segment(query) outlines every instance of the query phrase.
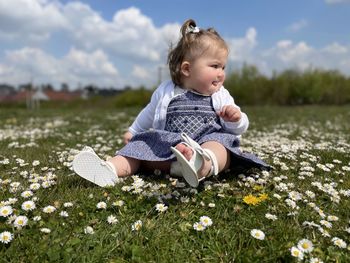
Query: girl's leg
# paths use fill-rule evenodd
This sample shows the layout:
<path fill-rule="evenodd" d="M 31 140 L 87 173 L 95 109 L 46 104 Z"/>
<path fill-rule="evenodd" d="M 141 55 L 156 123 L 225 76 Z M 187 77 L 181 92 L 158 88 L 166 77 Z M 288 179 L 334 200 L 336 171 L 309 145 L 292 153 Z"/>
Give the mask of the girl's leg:
<path fill-rule="evenodd" d="M 210 141 L 206 142 L 201 145 L 202 147 L 203 148 L 211 150 L 215 155 L 217 159 L 218 163 L 219 171 L 220 172 L 229 168 L 231 162 L 230 153 L 223 145 L 215 141 Z"/>
<path fill-rule="evenodd" d="M 108 158 L 108 162 L 112 163 L 114 167 L 117 172 L 118 177 L 123 177 L 132 175 L 136 173 L 140 166 L 141 161 L 133 158 L 132 158 L 118 155 L 109 159 Z"/>
<path fill-rule="evenodd" d="M 208 149 L 212 151 L 216 157 L 218 164 L 219 172 L 220 172 L 226 169 L 230 166 L 230 154 L 228 150 L 221 144 L 215 141 L 209 141 L 202 144 L 201 147 L 205 149 Z M 179 143 L 176 147 L 176 149 L 180 151 L 184 156 L 187 160 L 191 160 L 193 153 L 192 149 L 181 143 Z M 198 176 L 199 178 L 207 176 L 211 169 L 212 165 L 211 161 L 204 160 L 202 167 L 201 167 L 198 172 Z"/>

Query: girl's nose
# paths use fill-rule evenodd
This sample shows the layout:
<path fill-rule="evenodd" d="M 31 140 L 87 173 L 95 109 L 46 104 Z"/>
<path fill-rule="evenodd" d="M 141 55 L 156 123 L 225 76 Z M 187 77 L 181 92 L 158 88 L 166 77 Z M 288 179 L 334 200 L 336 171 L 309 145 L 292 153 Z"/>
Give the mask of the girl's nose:
<path fill-rule="evenodd" d="M 225 71 L 222 69 L 220 69 L 218 73 L 218 75 L 221 79 L 224 75 L 225 77 Z"/>

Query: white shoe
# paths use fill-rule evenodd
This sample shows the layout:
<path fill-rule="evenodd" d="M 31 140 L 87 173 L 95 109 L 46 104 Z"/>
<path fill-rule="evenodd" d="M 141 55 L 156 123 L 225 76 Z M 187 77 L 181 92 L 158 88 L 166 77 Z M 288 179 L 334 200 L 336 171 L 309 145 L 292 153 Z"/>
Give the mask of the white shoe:
<path fill-rule="evenodd" d="M 180 162 L 179 161 L 175 161 L 171 163 L 170 168 L 170 176 L 175 177 L 183 177 L 182 170 L 182 166 Z"/>
<path fill-rule="evenodd" d="M 196 188 L 199 184 L 199 182 L 212 175 L 218 175 L 218 165 L 216 157 L 214 153 L 208 149 L 204 149 L 196 142 L 189 137 L 189 136 L 182 132 L 181 137 L 184 142 L 181 142 L 185 145 L 190 148 L 193 152 L 192 158 L 188 161 L 175 147 L 171 147 L 171 150 L 177 158 L 177 160 L 181 165 L 182 170 L 182 174 L 184 178 L 189 185 Z M 202 166 L 204 159 L 212 162 L 212 166 L 210 171 L 207 176 L 200 178 L 198 176 L 198 171 Z"/>
<path fill-rule="evenodd" d="M 85 148 L 74 157 L 73 164 L 73 170 L 80 176 L 85 179 L 102 187 L 109 186 L 114 186 L 118 181 L 118 177 L 113 165 L 105 161 L 101 160 L 91 147 L 86 146 Z"/>

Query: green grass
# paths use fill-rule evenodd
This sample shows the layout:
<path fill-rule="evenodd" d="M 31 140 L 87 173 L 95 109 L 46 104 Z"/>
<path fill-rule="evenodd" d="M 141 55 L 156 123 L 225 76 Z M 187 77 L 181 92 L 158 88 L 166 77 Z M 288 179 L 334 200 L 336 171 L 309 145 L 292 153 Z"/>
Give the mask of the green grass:
<path fill-rule="evenodd" d="M 25 215 L 28 219 L 28 224 L 22 228 L 16 228 L 10 218 L 0 217 L 0 232 L 8 231 L 13 234 L 13 240 L 7 244 L 0 243 L 0 262 L 297 262 L 296 258 L 291 256 L 290 249 L 303 239 L 309 239 L 314 247 L 313 252 L 304 254 L 304 262 L 309 262 L 311 257 L 316 257 L 325 262 L 349 262 L 350 226 L 349 206 L 350 180 L 350 106 L 334 107 L 310 106 L 306 107 L 252 107 L 242 108 L 249 114 L 251 125 L 241 142 L 243 150 L 256 153 L 275 168 L 269 174 L 254 170 L 239 176 L 230 172 L 210 179 L 195 190 L 185 187 L 176 187 L 174 180 L 165 175 L 147 175 L 140 173 L 137 178 L 129 178 L 112 188 L 99 188 L 75 175 L 69 168 L 73 155 L 85 145 L 91 145 L 101 157 L 112 156 L 116 150 L 122 147 L 121 136 L 139 109 L 119 110 L 51 110 L 31 111 L 11 109 L 2 109 L 0 113 L 0 195 L 1 207 L 16 198 L 11 205 L 14 215 Z M 42 183 L 51 180 L 52 185 L 47 188 L 41 187 L 29 199 L 20 196 L 34 182 Z M 254 206 L 244 203 L 243 198 L 250 194 L 257 196 L 265 192 L 269 198 Z M 193 230 L 193 224 L 199 221 L 201 216 L 209 216 L 214 223 L 203 231 Z M 137 192 L 125 191 L 140 177 L 145 183 Z M 330 229 L 321 225 L 321 221 L 331 215 L 338 217 Z M 265 234 L 265 240 L 254 239 L 250 234 L 251 229 L 261 229 Z M 297 208 L 292 208 L 285 201 L 291 193 L 302 195 L 300 200 L 294 196 Z M 33 199 L 37 208 L 31 211 L 21 209 L 22 202 Z M 305 226 L 306 221 L 318 224 L 328 231 L 329 235 L 324 237 L 317 226 Z M 162 213 L 157 212 L 155 207 L 162 199 L 169 209 Z M 347 248 L 337 247 L 332 240 L 335 236 L 346 242 Z M 139 219 L 143 224 L 139 231 L 132 231 L 131 225 Z M 46 215 L 42 209 L 49 205 L 56 207 L 56 211 Z M 113 214 L 119 221 L 115 224 L 109 224 L 106 218 Z M 100 202 L 105 202 L 108 208 L 100 210 L 95 206 Z M 277 220 L 273 221 L 265 217 L 266 213 L 277 215 Z M 93 228 L 94 234 L 85 234 L 84 230 L 88 226 Z M 117 200 L 125 201 L 123 206 L 112 205 Z M 64 210 L 70 215 L 66 218 L 59 215 Z M 41 232 L 42 227 L 50 229 L 50 234 Z M 306 191 L 313 191 L 315 198 L 309 197 Z M 67 202 L 73 203 L 73 207 L 64 207 Z M 35 160 L 39 161 L 40 165 L 32 166 Z M 35 216 L 40 216 L 42 220 L 34 221 Z M 18 182 L 19 186 L 15 188 L 13 182 Z M 18 158 L 24 160 L 22 166 Z"/>

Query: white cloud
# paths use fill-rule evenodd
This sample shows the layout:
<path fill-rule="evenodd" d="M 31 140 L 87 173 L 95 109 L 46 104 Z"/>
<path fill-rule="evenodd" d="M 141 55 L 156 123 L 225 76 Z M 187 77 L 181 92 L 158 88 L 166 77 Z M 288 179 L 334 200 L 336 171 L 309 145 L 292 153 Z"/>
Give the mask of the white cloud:
<path fill-rule="evenodd" d="M 57 60 L 61 66 L 67 66 L 67 63 L 62 63 L 61 59 L 44 52 L 43 50 L 53 50 L 49 47 L 62 43 L 61 57 L 66 49 L 65 60 L 74 60 L 76 65 L 74 72 L 79 73 L 77 67 L 85 67 L 82 71 L 86 72 L 92 66 L 86 63 L 88 59 L 78 52 L 91 56 L 94 63 L 98 63 L 98 59 L 102 59 L 102 52 L 108 57 L 109 63 L 103 64 L 104 73 L 111 72 L 116 69 L 111 62 L 123 69 L 123 78 L 129 79 L 128 84 L 139 84 L 154 85 L 157 80 L 157 75 L 140 74 L 140 70 L 136 71 L 139 83 L 135 83 L 132 75 L 138 67 L 132 65 L 140 65 L 145 63 L 153 68 L 155 73 L 158 63 L 165 63 L 167 51 L 171 42 L 176 42 L 178 38 L 180 25 L 176 23 L 166 24 L 161 27 L 156 27 L 150 18 L 142 14 L 138 8 L 132 7 L 120 10 L 115 13 L 112 20 L 108 21 L 88 5 L 77 1 L 63 4 L 58 1 L 38 0 L 0 0 L 0 40 L 6 40 L 8 44 L 14 43 L 18 46 L 23 45 L 20 49 L 23 54 L 18 54 L 18 50 L 9 50 L 6 63 L 0 60 L 3 67 L 8 67 L 7 63 L 12 63 L 9 68 L 14 67 L 23 73 L 16 83 L 27 79 L 31 75 L 38 74 L 46 69 L 48 75 L 52 75 L 47 64 L 57 64 L 51 61 Z M 29 60 L 22 59 L 17 66 L 10 57 L 18 56 L 31 53 L 41 59 L 31 65 L 30 72 L 25 72 L 24 61 L 28 64 Z M 67 78 L 76 80 L 77 76 L 73 77 L 69 74 L 73 71 L 66 70 Z M 101 75 L 99 78 L 97 69 L 96 79 L 101 79 L 106 82 Z M 60 67 L 51 67 L 52 71 Z M 91 69 L 90 75 L 94 74 Z M 80 60 L 84 62 L 78 64 Z M 142 76 L 147 77 L 142 80 Z M 85 82 L 85 78 L 80 82 Z"/>
<path fill-rule="evenodd" d="M 132 7 L 118 11 L 110 22 L 103 19 L 98 13 L 94 11 L 88 6 L 77 2 L 67 4 L 63 9 L 65 16 L 69 21 L 71 25 L 71 35 L 77 45 L 88 50 L 92 49 L 101 48 L 116 56 L 126 56 L 133 59 L 151 61 L 160 61 L 162 52 L 167 49 L 169 39 L 165 39 L 163 33 L 165 32 L 169 38 L 172 38 L 178 30 L 176 26 L 168 25 L 162 28 L 156 28 L 151 19 L 142 14 L 139 9 Z"/>
<path fill-rule="evenodd" d="M 301 70 L 305 70 L 307 68 L 311 66 L 311 58 L 315 53 L 314 49 L 302 41 L 294 44 L 291 40 L 279 40 L 273 48 L 266 50 L 262 52 L 262 58 L 268 66 L 269 70 L 270 71 L 266 73 L 270 73 L 277 68 L 280 72 L 281 71 L 288 68 L 297 68 Z"/>
<path fill-rule="evenodd" d="M 150 72 L 146 69 L 143 67 L 138 65 L 134 65 L 133 70 L 132 68 L 132 73 L 131 75 L 136 78 L 144 80 L 150 78 Z"/>
<path fill-rule="evenodd" d="M 270 73 L 274 70 L 282 71 L 286 69 L 295 68 L 302 70 L 310 68 L 319 68 L 327 70 L 332 70 L 336 69 L 345 74 L 350 75 L 350 57 L 350 51 L 349 47 L 343 46 L 336 42 L 324 47 L 317 49 L 302 41 L 294 43 L 290 40 L 281 40 L 272 48 L 262 52 L 261 55 L 261 60 L 265 61 L 266 65 L 268 65 L 268 71 L 264 73 Z"/>
<path fill-rule="evenodd" d="M 308 21 L 304 19 L 302 19 L 292 24 L 288 27 L 288 31 L 289 30 L 293 32 L 297 32 L 303 29 L 308 26 Z"/>
<path fill-rule="evenodd" d="M 233 61 L 246 61 L 250 57 L 252 50 L 256 47 L 257 43 L 257 32 L 255 28 L 251 26 L 246 32 L 245 36 L 242 38 L 228 39 L 227 42 L 230 48 L 230 50 L 229 59 Z"/>
<path fill-rule="evenodd" d="M 283 40 L 279 42 L 278 42 L 276 47 L 276 55 L 283 61 L 288 63 L 302 59 L 309 55 L 312 51 L 312 48 L 308 46 L 304 41 L 300 42 L 294 45 L 291 41 L 287 41 Z"/>
<path fill-rule="evenodd" d="M 27 47 L 19 50 L 11 51 L 6 52 L 5 65 L 0 66 L 0 76 L 2 80 L 15 84 L 27 83 L 31 81 L 37 84 L 47 83 L 51 83 L 58 86 L 62 83 L 68 83 L 75 86 L 79 84 L 95 84 L 101 86 L 108 86 L 121 87 L 125 84 L 123 79 L 119 76 L 118 71 L 103 51 L 98 50 L 88 53 L 72 48 L 67 55 L 61 59 L 57 59 L 41 50 L 36 48 L 29 48 Z"/>
<path fill-rule="evenodd" d="M 348 52 L 350 50 L 347 47 L 343 46 L 336 42 L 333 43 L 327 46 L 322 50 L 329 53 L 338 54 L 344 54 Z"/>
<path fill-rule="evenodd" d="M 58 86 L 64 82 L 74 87 L 79 84 L 83 85 L 92 83 L 101 86 L 122 87 L 126 85 L 138 86 L 139 85 L 152 86 L 157 83 L 159 76 L 159 67 L 162 80 L 169 77 L 167 69 L 162 65 L 166 62 L 168 49 L 171 43 L 175 44 L 179 37 L 180 23 L 168 23 L 161 26 L 156 26 L 150 17 L 146 16 L 136 7 L 118 10 L 110 20 L 103 18 L 101 14 L 86 4 L 78 1 L 70 2 L 64 4 L 56 0 L 0 0 L 0 80 L 15 85 L 25 83 L 33 79 L 36 84 L 47 83 L 52 83 Z M 341 70 L 344 73 L 350 75 L 350 47 L 337 42 L 331 43 L 320 48 L 316 48 L 304 41 L 279 40 L 270 49 L 262 50 L 258 43 L 258 33 L 256 27 L 249 27 L 242 37 L 226 39 L 230 49 L 229 61 L 236 66 L 241 66 L 244 62 L 256 65 L 263 73 L 268 74 L 276 69 L 281 70 L 293 67 L 304 69 L 310 66 Z M 307 27 L 308 23 L 306 19 L 301 19 L 289 27 L 290 30 L 297 31 Z M 58 47 L 60 47 L 60 53 L 50 53 Z M 326 3 L 344 2 L 332 0 Z"/>
<path fill-rule="evenodd" d="M 52 32 L 60 29 L 67 28 L 68 26 L 66 18 L 62 14 L 60 4 L 57 2 L 49 2 L 41 0 L 13 0 L 9 1 L 5 0 L 0 0 L 0 39 L 7 40 L 15 40 L 20 39 L 24 41 L 28 40 L 33 41 L 40 41 L 48 39 Z"/>

